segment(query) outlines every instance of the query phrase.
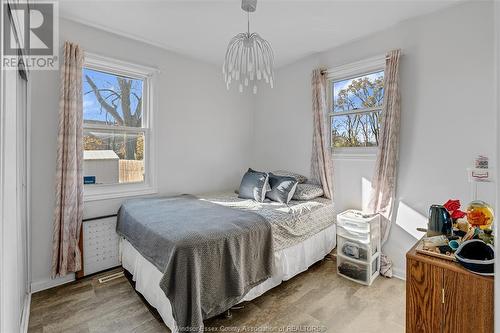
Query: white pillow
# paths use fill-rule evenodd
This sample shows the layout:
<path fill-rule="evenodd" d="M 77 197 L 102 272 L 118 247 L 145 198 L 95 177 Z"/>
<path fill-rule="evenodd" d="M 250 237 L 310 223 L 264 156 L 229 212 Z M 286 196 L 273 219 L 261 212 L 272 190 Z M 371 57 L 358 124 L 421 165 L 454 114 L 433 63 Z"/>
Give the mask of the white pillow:
<path fill-rule="evenodd" d="M 307 177 L 300 174 L 299 174 L 285 170 L 279 170 L 275 171 L 272 171 L 273 174 L 277 176 L 286 176 L 295 178 L 298 182 L 299 183 L 304 183 L 307 181 Z"/>
<path fill-rule="evenodd" d="M 312 184 L 308 183 L 304 183 L 302 184 L 298 184 L 294 194 L 292 198 L 292 200 L 311 200 L 324 195 L 324 193 L 323 189 L 321 185 Z"/>

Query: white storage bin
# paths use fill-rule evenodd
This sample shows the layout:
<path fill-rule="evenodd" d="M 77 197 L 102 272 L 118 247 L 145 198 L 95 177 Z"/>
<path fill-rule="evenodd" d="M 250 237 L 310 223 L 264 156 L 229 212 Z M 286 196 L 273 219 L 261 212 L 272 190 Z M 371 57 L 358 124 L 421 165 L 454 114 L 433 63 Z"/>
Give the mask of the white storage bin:
<path fill-rule="evenodd" d="M 370 233 L 361 233 L 353 231 L 341 226 L 337 226 L 337 233 L 338 235 L 343 237 L 349 239 L 365 244 L 370 244 L 375 241 L 379 236 L 379 231 L 374 231 Z"/>
<path fill-rule="evenodd" d="M 379 229 L 379 218 L 378 214 L 363 214 L 362 212 L 355 210 L 348 210 L 344 212 L 337 215 L 337 224 L 347 230 L 357 233 L 369 233 L 375 229 Z"/>
<path fill-rule="evenodd" d="M 378 275 L 379 265 L 378 255 L 369 263 L 354 260 L 338 254 L 337 257 L 337 270 L 338 274 L 351 280 L 355 282 L 361 283 L 366 285 L 370 285 Z"/>
<path fill-rule="evenodd" d="M 380 258 L 380 217 L 378 214 L 374 215 L 364 215 L 361 211 L 349 210 L 342 213 L 337 216 L 337 270 L 340 275 L 349 279 L 369 286 L 379 274 Z"/>
<path fill-rule="evenodd" d="M 358 260 L 368 262 L 372 260 L 370 259 L 379 252 L 378 243 L 376 238 L 372 238 L 371 243 L 367 244 L 346 238 L 339 235 L 337 241 L 337 253 L 341 254 L 344 256 Z"/>

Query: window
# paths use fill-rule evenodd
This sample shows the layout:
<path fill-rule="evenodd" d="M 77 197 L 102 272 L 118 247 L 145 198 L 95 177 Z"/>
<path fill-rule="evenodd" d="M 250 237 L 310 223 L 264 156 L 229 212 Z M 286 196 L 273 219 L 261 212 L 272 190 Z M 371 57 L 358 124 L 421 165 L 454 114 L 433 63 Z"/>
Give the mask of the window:
<path fill-rule="evenodd" d="M 329 72 L 329 104 L 331 127 L 331 145 L 335 151 L 346 151 L 354 152 L 363 148 L 367 149 L 378 146 L 384 89 L 384 58 L 377 58 L 337 68 Z"/>
<path fill-rule="evenodd" d="M 153 79 L 155 70 L 94 55 L 87 55 L 82 73 L 83 99 L 83 136 L 84 158 L 83 166 L 86 200 L 141 194 L 154 192 L 153 152 L 152 119 L 152 97 Z"/>

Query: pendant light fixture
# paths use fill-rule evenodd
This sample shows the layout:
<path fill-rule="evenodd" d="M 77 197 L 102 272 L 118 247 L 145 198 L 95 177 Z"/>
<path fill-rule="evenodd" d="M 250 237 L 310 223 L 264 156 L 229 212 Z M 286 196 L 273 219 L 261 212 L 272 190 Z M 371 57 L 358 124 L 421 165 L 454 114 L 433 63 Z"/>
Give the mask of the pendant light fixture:
<path fill-rule="evenodd" d="M 228 45 L 223 66 L 223 74 L 227 89 L 229 89 L 231 83 L 235 82 L 239 87 L 239 91 L 243 92 L 244 88 L 248 87 L 252 87 L 254 95 L 257 91 L 257 82 L 262 79 L 272 87 L 274 84 L 274 54 L 269 42 L 262 38 L 256 33 L 250 33 L 250 22 L 249 17 L 251 12 L 255 12 L 257 3 L 257 0 L 242 0 L 241 9 L 247 13 L 247 32 L 241 33 L 232 38 Z"/>

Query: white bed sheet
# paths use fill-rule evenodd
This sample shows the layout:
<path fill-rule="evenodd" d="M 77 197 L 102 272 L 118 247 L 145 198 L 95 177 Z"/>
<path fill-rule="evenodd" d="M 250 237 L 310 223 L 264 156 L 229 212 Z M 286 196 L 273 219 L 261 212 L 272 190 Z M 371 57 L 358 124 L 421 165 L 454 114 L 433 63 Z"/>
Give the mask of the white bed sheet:
<path fill-rule="evenodd" d="M 295 245 L 275 252 L 274 256 L 275 260 L 276 270 L 273 276 L 249 291 L 242 301 L 249 301 L 261 295 L 267 291 L 298 274 L 305 271 L 313 264 L 322 259 L 336 247 L 336 226 L 333 224 L 307 239 Z M 162 274 L 155 266 L 146 259 L 125 239 L 121 239 L 121 259 L 123 268 L 132 274 L 136 290 L 142 294 L 149 304 L 156 308 L 166 325 L 170 328 L 172 332 L 178 332 L 175 322 L 173 318 L 171 304 L 159 286 Z"/>

